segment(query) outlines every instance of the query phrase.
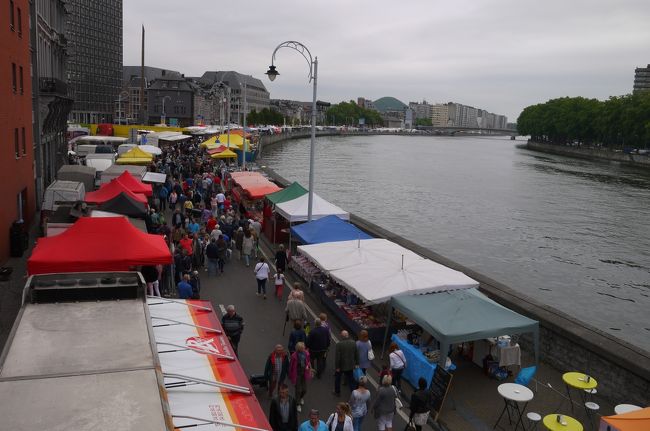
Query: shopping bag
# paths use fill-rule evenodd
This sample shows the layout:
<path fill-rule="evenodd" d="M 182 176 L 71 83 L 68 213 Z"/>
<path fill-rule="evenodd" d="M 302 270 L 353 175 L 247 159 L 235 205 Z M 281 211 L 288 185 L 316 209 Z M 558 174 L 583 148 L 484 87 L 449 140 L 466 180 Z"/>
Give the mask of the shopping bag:
<path fill-rule="evenodd" d="M 358 382 L 362 376 L 364 376 L 363 370 L 360 368 L 355 368 L 353 372 L 353 374 L 354 380 Z"/>

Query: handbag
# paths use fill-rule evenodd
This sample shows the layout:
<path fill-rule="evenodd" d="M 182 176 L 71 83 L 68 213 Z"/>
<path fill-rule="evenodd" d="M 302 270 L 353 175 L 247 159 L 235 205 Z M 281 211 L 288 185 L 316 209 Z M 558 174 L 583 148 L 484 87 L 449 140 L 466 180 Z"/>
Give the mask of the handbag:
<path fill-rule="evenodd" d="M 403 404 L 400 398 L 399 397 L 399 393 L 395 386 L 392 386 L 393 390 L 394 391 L 396 396 L 395 399 L 395 407 L 398 411 L 399 410 L 403 408 Z"/>
<path fill-rule="evenodd" d="M 374 352 L 372 348 L 372 345 L 369 341 L 370 345 L 370 349 L 368 351 L 367 358 L 369 361 L 373 361 L 375 359 L 375 355 Z"/>
<path fill-rule="evenodd" d="M 428 419 L 429 413 L 430 413 L 428 410 L 427 412 L 421 413 L 415 413 L 413 416 L 413 422 L 415 425 L 422 426 L 426 424 Z"/>
<path fill-rule="evenodd" d="M 358 382 L 360 379 L 360 378 L 364 376 L 363 370 L 360 368 L 356 368 L 353 370 L 353 374 L 354 380 Z"/>

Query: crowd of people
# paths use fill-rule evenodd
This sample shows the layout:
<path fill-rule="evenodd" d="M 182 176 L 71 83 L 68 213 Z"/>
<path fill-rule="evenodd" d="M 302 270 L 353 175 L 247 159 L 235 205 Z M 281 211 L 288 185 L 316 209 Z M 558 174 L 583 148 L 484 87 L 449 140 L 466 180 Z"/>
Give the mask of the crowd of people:
<path fill-rule="evenodd" d="M 267 299 L 267 283 L 272 280 L 274 288 L 271 293 L 278 301 L 283 299 L 287 253 L 281 245 L 273 258 L 274 272 L 259 252 L 259 239 L 262 227 L 260 221 L 247 218 L 245 210 L 225 192 L 222 184 L 227 178 L 228 167 L 225 163 L 215 164 L 199 146 L 199 139 L 188 144 L 164 150 L 155 165 L 156 170 L 167 174 L 167 181 L 156 190 L 154 204 L 145 220 L 149 232 L 164 235 L 173 252 L 172 275 L 178 297 L 184 299 L 200 299 L 200 271 L 207 272 L 208 277 L 216 277 L 225 272 L 231 259 L 239 259 L 248 268 L 253 262 L 258 296 Z M 274 431 L 360 431 L 365 417 L 372 410 L 379 431 L 392 431 L 394 414 L 400 406 L 401 376 L 408 364 L 402 351 L 393 343 L 390 348 L 389 362 L 380 373 L 380 388 L 372 395 L 366 374 L 374 358 L 372 345 L 365 330 L 358 333 L 356 342 L 345 329 L 339 333 L 339 342 L 334 344 L 334 371 L 333 394 L 341 398 L 342 382 L 351 390 L 347 402 L 338 402 L 334 412 L 323 421 L 318 410 L 309 410 L 309 420 L 299 425 L 298 416 L 305 404 L 304 398 L 312 379 L 323 378 L 332 342 L 331 330 L 326 314 L 322 313 L 315 319 L 311 319 L 299 283 L 295 283 L 289 294 L 285 309 L 285 323 L 290 329 L 286 345 L 280 342 L 267 357 L 264 369 L 264 380 L 271 399 L 269 421 Z M 419 390 L 412 395 L 410 405 L 410 420 L 418 431 L 428 418 L 430 401 L 426 380 L 420 379 Z M 244 327 L 244 319 L 236 311 L 234 305 L 228 305 L 222 319 L 222 325 L 236 356 Z M 159 295 L 163 268 L 147 267 L 142 270 L 150 295 Z M 293 387 L 293 396 L 289 390 L 288 381 Z"/>

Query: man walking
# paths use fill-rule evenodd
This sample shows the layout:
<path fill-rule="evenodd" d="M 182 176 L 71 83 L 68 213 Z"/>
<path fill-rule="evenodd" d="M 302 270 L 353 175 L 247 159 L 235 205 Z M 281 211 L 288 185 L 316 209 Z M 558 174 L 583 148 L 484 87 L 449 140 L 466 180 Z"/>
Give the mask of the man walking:
<path fill-rule="evenodd" d="M 314 329 L 311 330 L 307 338 L 306 344 L 310 352 L 310 358 L 312 362 L 312 367 L 315 371 L 315 375 L 317 379 L 320 379 L 325 369 L 327 352 L 331 343 L 329 331 L 328 329 L 323 327 L 321 320 L 317 318 L 314 322 Z"/>
<path fill-rule="evenodd" d="M 301 424 L 298 431 L 328 431 L 328 427 L 320 418 L 319 411 L 315 409 L 311 409 L 309 415 L 309 419 Z"/>
<path fill-rule="evenodd" d="M 359 361 L 356 344 L 349 336 L 349 334 L 345 329 L 340 332 L 341 340 L 336 344 L 335 351 L 335 387 L 334 394 L 340 397 L 341 377 L 344 374 L 351 391 L 355 389 L 356 385 L 353 376 L 353 372 L 354 368 L 358 367 Z"/>
<path fill-rule="evenodd" d="M 279 395 L 273 398 L 270 405 L 269 416 L 269 422 L 273 431 L 296 431 L 298 426 L 297 417 L 297 406 L 296 401 L 293 397 L 289 395 L 289 390 L 287 385 L 283 383 L 279 385 Z"/>
<path fill-rule="evenodd" d="M 234 352 L 238 357 L 238 344 L 239 344 L 241 335 L 244 329 L 244 319 L 236 313 L 234 305 L 228 305 L 226 309 L 227 310 L 226 314 L 222 316 L 222 325 L 227 337 L 230 341 L 233 347 Z"/>
<path fill-rule="evenodd" d="M 211 238 L 209 243 L 206 248 L 206 256 L 208 261 L 207 270 L 209 275 L 214 272 L 216 276 L 218 273 L 218 258 L 219 254 L 218 249 L 217 242 L 215 238 Z"/>
<path fill-rule="evenodd" d="M 289 357 L 281 344 L 277 344 L 267 359 L 265 366 L 264 374 L 268 387 L 269 396 L 273 396 L 276 389 L 280 390 L 287 376 L 289 368 Z"/>

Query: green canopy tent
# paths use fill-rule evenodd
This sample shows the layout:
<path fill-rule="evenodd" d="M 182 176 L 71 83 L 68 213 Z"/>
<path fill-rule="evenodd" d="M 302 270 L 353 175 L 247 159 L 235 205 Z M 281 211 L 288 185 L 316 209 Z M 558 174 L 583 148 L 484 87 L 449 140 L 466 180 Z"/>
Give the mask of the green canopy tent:
<path fill-rule="evenodd" d="M 279 191 L 266 195 L 266 197 L 272 204 L 276 205 L 280 203 L 293 200 L 309 192 L 297 182 L 293 182 L 292 184 L 285 188 Z"/>
<path fill-rule="evenodd" d="M 403 296 L 391 298 L 391 310 L 384 340 L 388 339 L 393 308 L 398 310 L 416 323 L 440 342 L 441 346 L 440 364 L 444 366 L 447 352 L 452 344 L 473 341 L 510 334 L 532 333 L 534 339 L 535 363 L 539 361 L 539 323 L 515 312 L 497 303 L 481 293 L 475 288 L 443 292 L 425 295 Z"/>
<path fill-rule="evenodd" d="M 287 187 L 279 191 L 266 195 L 266 197 L 272 204 L 274 206 L 281 203 L 291 201 L 300 197 L 308 193 L 307 189 L 306 189 L 297 182 L 294 182 Z M 273 243 L 275 243 L 276 222 L 276 218 L 273 216 Z M 291 231 L 289 231 L 289 240 L 289 244 L 291 244 Z M 292 225 L 289 223 L 289 227 Z"/>

